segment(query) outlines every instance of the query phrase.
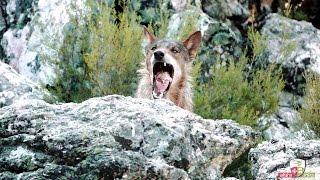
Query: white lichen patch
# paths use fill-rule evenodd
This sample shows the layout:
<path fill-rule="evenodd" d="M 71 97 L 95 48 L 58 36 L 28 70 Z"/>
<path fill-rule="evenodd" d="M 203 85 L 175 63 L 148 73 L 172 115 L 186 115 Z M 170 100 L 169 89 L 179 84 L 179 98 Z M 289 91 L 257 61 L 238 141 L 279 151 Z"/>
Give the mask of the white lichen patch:
<path fill-rule="evenodd" d="M 16 150 L 11 151 L 9 156 L 8 159 L 14 161 L 18 161 L 18 162 L 23 160 L 23 158 L 30 157 L 33 162 L 35 160 L 34 153 L 27 149 L 21 146 L 18 146 Z"/>

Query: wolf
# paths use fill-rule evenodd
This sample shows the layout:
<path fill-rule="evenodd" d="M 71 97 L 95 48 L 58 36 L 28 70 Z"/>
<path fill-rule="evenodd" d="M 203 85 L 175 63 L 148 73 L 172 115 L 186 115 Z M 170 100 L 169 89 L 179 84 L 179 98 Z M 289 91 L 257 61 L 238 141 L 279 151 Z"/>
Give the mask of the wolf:
<path fill-rule="evenodd" d="M 141 63 L 141 69 L 138 70 L 138 74 L 140 75 L 140 79 L 136 93 L 136 97 L 140 98 L 157 99 L 166 99 L 171 101 L 176 105 L 191 112 L 193 108 L 192 97 L 191 71 L 192 65 L 192 61 L 196 55 L 201 42 L 201 32 L 197 31 L 192 34 L 185 40 L 181 42 L 170 40 L 159 40 L 144 26 L 144 34 L 147 40 L 145 60 Z"/>

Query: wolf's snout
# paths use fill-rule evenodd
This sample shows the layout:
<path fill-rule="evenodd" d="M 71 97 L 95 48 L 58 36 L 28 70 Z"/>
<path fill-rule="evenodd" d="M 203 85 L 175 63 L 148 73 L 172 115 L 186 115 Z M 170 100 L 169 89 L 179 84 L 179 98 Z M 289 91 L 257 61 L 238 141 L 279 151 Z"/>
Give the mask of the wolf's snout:
<path fill-rule="evenodd" d="M 164 54 L 162 51 L 156 51 L 155 53 L 154 51 L 154 56 L 156 61 L 160 61 L 163 60 Z"/>

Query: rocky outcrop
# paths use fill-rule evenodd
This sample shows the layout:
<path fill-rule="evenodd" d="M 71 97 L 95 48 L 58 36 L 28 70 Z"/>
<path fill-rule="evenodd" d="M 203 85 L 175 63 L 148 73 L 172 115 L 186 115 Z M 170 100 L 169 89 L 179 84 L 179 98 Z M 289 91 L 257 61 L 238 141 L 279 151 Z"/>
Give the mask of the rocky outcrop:
<path fill-rule="evenodd" d="M 40 86 L 31 81 L 30 80 L 19 75 L 13 68 L 6 64 L 2 62 L 0 62 L 0 108 L 6 106 L 8 106 L 16 102 L 21 101 L 28 101 L 31 99 L 46 99 L 44 98 L 50 99 L 51 97 L 48 93 L 40 88 Z"/>
<path fill-rule="evenodd" d="M 286 80 L 286 90 L 300 95 L 303 94 L 303 84 L 305 83 L 305 79 L 303 76 L 304 71 L 308 69 L 309 70 L 314 72 L 320 75 L 320 30 L 319 30 L 312 26 L 312 24 L 304 21 L 298 21 L 287 18 L 277 14 L 271 14 L 267 16 L 265 24 L 260 32 L 267 38 L 267 47 L 269 55 L 268 60 L 270 62 L 275 62 L 282 65 L 284 73 L 284 77 Z"/>
<path fill-rule="evenodd" d="M 303 140 L 308 139 L 312 139 L 316 137 L 314 132 L 303 122 L 297 109 L 298 107 L 303 105 L 302 95 L 304 94 L 304 88 L 306 81 L 304 75 L 305 72 L 310 71 L 317 74 L 320 74 L 320 31 L 307 22 L 289 19 L 278 14 L 271 14 L 266 17 L 266 20 L 261 32 L 267 40 L 267 55 L 264 63 L 276 63 L 282 67 L 284 80 L 285 80 L 285 92 L 283 92 L 281 99 L 279 103 L 279 108 L 278 112 L 270 116 L 265 116 L 259 119 L 259 125 L 263 132 L 264 137 L 268 140 L 275 139 L 299 139 Z"/>
<path fill-rule="evenodd" d="M 9 28 L 3 35 L 1 43 L 3 49 L 8 63 L 21 74 L 32 80 L 46 84 L 53 84 L 55 77 L 55 71 L 57 67 L 54 66 L 59 60 L 59 49 L 61 48 L 64 41 L 64 35 L 65 25 L 69 23 L 70 19 L 70 15 L 80 16 L 81 12 L 85 10 L 84 1 L 80 0 L 75 1 L 61 0 L 45 1 L 47 0 L 40 0 L 35 3 L 30 3 L 30 8 L 36 11 L 34 14 L 28 14 L 29 22 L 24 26 L 17 28 L 14 26 Z M 13 10 L 24 8 L 24 4 L 16 4 L 16 0 L 10 0 L 7 6 L 8 14 L 13 13 L 19 14 Z M 8 8 L 12 6 L 15 8 Z"/>
<path fill-rule="evenodd" d="M 40 100 L 21 101 L 12 105 L 0 108 L 0 134 L 1 140 L 0 157 L 1 178 L 12 177 L 21 177 L 22 179 L 35 178 L 83 178 L 87 179 L 106 178 L 134 179 L 139 178 L 192 179 L 196 177 L 202 179 L 221 179 L 221 173 L 228 164 L 243 152 L 248 149 L 253 142 L 254 134 L 250 128 L 241 126 L 230 120 L 205 120 L 191 113 L 177 107 L 173 103 L 163 100 L 156 101 L 126 97 L 114 95 L 101 98 L 94 98 L 79 104 L 71 103 L 67 104 L 53 105 Z"/>
<path fill-rule="evenodd" d="M 258 180 L 273 179 L 284 178 L 284 177 L 288 178 L 292 177 L 295 178 L 299 176 L 302 178 L 319 179 L 320 177 L 320 141 L 318 140 L 301 141 L 297 140 L 282 140 L 276 141 L 264 142 L 260 144 L 255 148 L 250 150 L 249 154 L 249 158 L 253 164 L 252 171 L 252 175 Z"/>

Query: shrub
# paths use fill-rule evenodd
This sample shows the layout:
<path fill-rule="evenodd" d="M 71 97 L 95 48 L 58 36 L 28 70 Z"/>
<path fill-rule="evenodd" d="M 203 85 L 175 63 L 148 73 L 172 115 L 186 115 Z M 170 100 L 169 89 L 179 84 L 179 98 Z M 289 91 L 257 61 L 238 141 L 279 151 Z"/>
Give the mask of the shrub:
<path fill-rule="evenodd" d="M 320 136 L 320 76 L 315 74 L 310 74 L 306 75 L 307 82 L 306 87 L 304 101 L 305 101 L 305 105 L 300 111 L 302 119 L 309 125 L 312 130 L 314 130 L 317 135 Z"/>
<path fill-rule="evenodd" d="M 136 88 L 137 80 L 137 75 L 136 71 L 139 67 L 139 63 L 142 59 L 141 42 L 142 36 L 142 29 L 139 23 L 139 18 L 133 11 L 129 11 L 129 1 L 122 3 L 122 12 L 117 12 L 113 6 L 107 3 L 88 0 L 87 2 L 91 12 L 87 15 L 81 14 L 81 11 L 74 11 L 78 13 L 69 13 L 70 17 L 70 22 L 64 27 L 64 41 L 62 47 L 57 50 L 55 42 L 46 43 L 58 54 L 58 60 L 50 57 L 45 58 L 57 65 L 57 76 L 53 86 L 47 87 L 52 93 L 58 97 L 58 101 L 71 102 L 80 102 L 94 96 L 99 96 L 113 94 L 132 95 Z M 53 37 L 47 39 L 55 39 Z"/>
<path fill-rule="evenodd" d="M 132 95 L 136 88 L 137 80 L 137 68 L 139 67 L 139 63 L 142 59 L 141 43 L 142 35 L 142 29 L 138 22 L 138 17 L 134 12 L 130 12 L 127 6 L 124 4 L 122 13 L 116 12 L 113 8 L 101 3 L 94 3 L 97 11 L 97 15 L 92 17 L 96 23 L 89 23 L 89 30 L 91 34 L 89 42 L 89 52 L 85 56 L 85 62 L 88 68 L 90 79 L 94 85 L 92 92 L 94 96 L 97 96 L 113 94 Z"/>
<path fill-rule="evenodd" d="M 284 85 L 282 78 L 280 69 L 271 63 L 268 67 L 258 66 L 253 67 L 252 65 L 259 57 L 263 52 L 263 41 L 256 41 L 264 39 L 260 34 L 253 30 L 249 30 L 249 38 L 252 43 L 254 53 L 251 59 L 245 56 L 246 52 L 238 61 L 231 60 L 227 62 L 221 62 L 214 64 L 211 68 L 211 76 L 208 82 L 200 83 L 195 83 L 195 94 L 194 98 L 195 112 L 206 118 L 233 119 L 241 124 L 248 125 L 255 127 L 256 121 L 261 115 L 273 113 L 277 110 L 280 93 Z M 196 77 L 199 77 L 199 67 L 201 63 L 197 64 L 195 70 Z"/>
<path fill-rule="evenodd" d="M 59 49 L 56 49 L 57 45 L 53 42 L 45 42 L 48 47 L 52 47 L 52 50 L 57 53 L 58 60 L 52 57 L 44 54 L 40 55 L 46 59 L 56 65 L 56 78 L 53 85 L 47 87 L 50 92 L 56 96 L 58 101 L 69 102 L 80 102 L 87 99 L 91 96 L 91 88 L 86 65 L 84 62 L 84 58 L 83 54 L 88 51 L 88 30 L 83 22 L 86 18 L 84 14 L 82 14 L 81 10 L 77 10 L 75 4 L 72 4 L 73 11 L 77 11 L 77 14 L 69 13 L 70 20 L 69 23 L 65 25 L 63 32 L 64 38 L 62 45 Z M 56 37 L 49 37 L 46 39 L 56 39 Z"/>

